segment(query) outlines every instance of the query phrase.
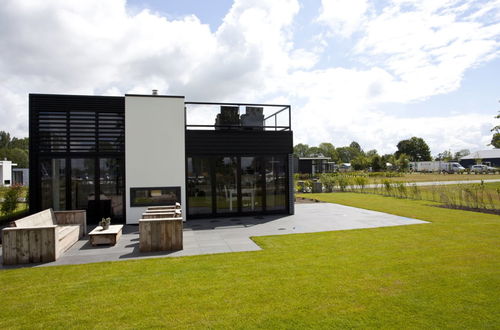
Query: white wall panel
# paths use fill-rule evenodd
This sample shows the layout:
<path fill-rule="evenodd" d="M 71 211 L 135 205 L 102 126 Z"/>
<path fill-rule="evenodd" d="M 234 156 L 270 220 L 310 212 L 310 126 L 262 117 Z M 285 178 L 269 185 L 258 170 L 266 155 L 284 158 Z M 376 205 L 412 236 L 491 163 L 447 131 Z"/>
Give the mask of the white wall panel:
<path fill-rule="evenodd" d="M 185 131 L 184 98 L 180 97 L 125 95 L 125 149 L 126 171 L 126 215 L 128 224 L 136 223 L 147 207 L 130 207 L 130 188 L 137 187 L 156 187 L 181 186 L 181 195 L 182 211 L 184 219 L 186 214 L 185 159 Z"/>

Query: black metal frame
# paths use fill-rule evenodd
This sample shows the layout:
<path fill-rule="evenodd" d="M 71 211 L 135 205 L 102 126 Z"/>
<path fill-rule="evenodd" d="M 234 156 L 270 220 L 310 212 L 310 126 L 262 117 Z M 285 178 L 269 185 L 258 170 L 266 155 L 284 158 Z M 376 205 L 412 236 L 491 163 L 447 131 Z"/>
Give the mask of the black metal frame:
<path fill-rule="evenodd" d="M 185 106 L 185 123 L 186 129 L 193 128 L 213 128 L 232 129 L 236 128 L 247 129 L 270 129 L 276 131 L 291 131 L 291 105 L 270 104 L 248 103 L 231 103 L 209 102 L 185 102 L 185 105 L 203 105 L 226 106 L 235 106 L 239 108 L 240 106 L 261 107 L 277 107 L 281 108 L 281 109 L 270 115 L 264 118 L 264 122 L 274 116 L 275 124 L 271 126 L 266 125 L 262 126 L 253 126 L 231 125 L 189 124 L 187 122 L 187 118 L 186 114 L 188 110 Z M 288 126 L 277 126 L 277 115 L 287 110 L 288 112 Z"/>
<path fill-rule="evenodd" d="M 288 158 L 288 154 L 271 155 L 269 154 L 253 154 L 240 154 L 236 155 L 232 154 L 192 154 L 186 155 L 186 205 L 187 217 L 191 219 L 197 219 L 211 217 L 227 217 L 250 216 L 273 214 L 289 214 L 291 208 L 288 193 L 290 189 L 290 184 L 289 175 L 292 170 L 289 166 Z M 265 178 L 265 168 L 263 165 L 261 169 L 262 182 L 259 185 L 262 190 L 262 211 L 242 211 L 241 168 L 241 157 L 255 157 L 261 160 L 272 156 L 281 156 L 286 167 L 286 184 L 285 191 L 287 196 L 286 201 L 285 210 L 267 210 L 267 194 Z M 188 159 L 191 157 L 205 157 L 209 158 L 210 162 L 211 190 L 212 202 L 212 212 L 208 214 L 189 214 L 189 197 L 187 193 L 189 188 L 188 183 L 187 169 Z M 218 213 L 217 210 L 215 162 L 217 157 L 237 157 L 237 212 Z"/>

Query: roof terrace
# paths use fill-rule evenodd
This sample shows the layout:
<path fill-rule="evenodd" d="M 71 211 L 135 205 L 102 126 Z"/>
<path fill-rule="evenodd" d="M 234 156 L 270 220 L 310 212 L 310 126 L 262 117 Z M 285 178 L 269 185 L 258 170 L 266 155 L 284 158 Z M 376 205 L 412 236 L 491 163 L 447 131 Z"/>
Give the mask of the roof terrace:
<path fill-rule="evenodd" d="M 186 108 L 186 130 L 224 130 L 265 131 L 291 131 L 291 105 L 262 104 L 238 103 L 221 103 L 199 102 L 185 102 Z"/>

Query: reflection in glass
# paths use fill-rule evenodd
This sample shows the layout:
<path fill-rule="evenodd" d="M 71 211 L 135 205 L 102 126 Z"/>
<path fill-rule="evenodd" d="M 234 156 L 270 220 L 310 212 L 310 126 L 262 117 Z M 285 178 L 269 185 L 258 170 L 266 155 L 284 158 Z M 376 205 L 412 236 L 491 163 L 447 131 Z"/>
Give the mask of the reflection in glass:
<path fill-rule="evenodd" d="M 124 182 L 123 173 L 124 173 L 122 160 L 114 158 L 99 158 L 100 174 L 100 208 L 102 212 L 102 217 L 123 218 L 123 198 Z"/>
<path fill-rule="evenodd" d="M 188 157 L 187 178 L 187 192 L 188 198 L 189 214 L 212 214 L 212 195 L 211 184 L 212 182 L 210 174 L 210 159 L 201 157 Z"/>
<path fill-rule="evenodd" d="M 287 189 L 286 180 L 286 162 L 284 156 L 273 157 L 266 157 L 265 160 L 266 186 L 266 210 L 270 211 L 273 210 L 286 210 Z"/>
<path fill-rule="evenodd" d="M 41 206 L 43 210 L 45 209 L 52 208 L 55 210 L 66 210 L 66 189 L 65 174 L 66 172 L 65 159 L 48 159 L 46 160 L 41 160 L 40 165 L 41 189 Z"/>
<path fill-rule="evenodd" d="M 261 163 L 257 157 L 241 157 L 241 182 L 242 204 L 242 212 L 262 211 L 262 180 Z"/>
<path fill-rule="evenodd" d="M 95 181 L 95 165 L 94 159 L 89 158 L 81 159 L 75 159 L 71 159 L 71 205 L 73 210 L 82 209 L 86 209 L 90 214 L 90 218 L 95 212 Z"/>
<path fill-rule="evenodd" d="M 237 157 L 218 157 L 215 162 L 216 188 L 216 199 L 217 213 L 233 213 L 238 211 L 237 184 Z"/>

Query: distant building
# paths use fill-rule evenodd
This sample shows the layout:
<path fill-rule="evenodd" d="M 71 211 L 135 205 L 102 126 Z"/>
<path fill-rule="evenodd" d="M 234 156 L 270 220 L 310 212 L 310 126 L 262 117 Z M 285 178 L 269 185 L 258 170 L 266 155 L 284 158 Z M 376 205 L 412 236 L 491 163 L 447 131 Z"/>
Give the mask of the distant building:
<path fill-rule="evenodd" d="M 6 160 L 2 160 L 1 162 L 0 160 L 0 186 L 4 186 L 7 187 L 11 186 L 12 182 L 12 168 L 13 166 L 17 166 L 17 164 L 13 163 L 10 161 Z"/>
<path fill-rule="evenodd" d="M 27 168 L 12 168 L 12 184 L 26 186 L 30 185 L 29 184 L 29 169 Z"/>
<path fill-rule="evenodd" d="M 325 173 L 329 173 L 334 172 L 335 168 L 335 163 L 330 161 L 332 160 L 328 157 L 299 157 L 295 159 L 295 164 L 294 168 L 296 173 L 305 174 L 315 175 Z"/>
<path fill-rule="evenodd" d="M 480 160 L 480 164 L 488 165 L 494 167 L 500 167 L 500 149 L 491 149 L 487 150 L 482 150 L 473 152 L 469 155 L 463 157 L 458 161 L 462 166 L 466 168 L 470 168 L 471 166 L 476 164 L 476 162 Z"/>

